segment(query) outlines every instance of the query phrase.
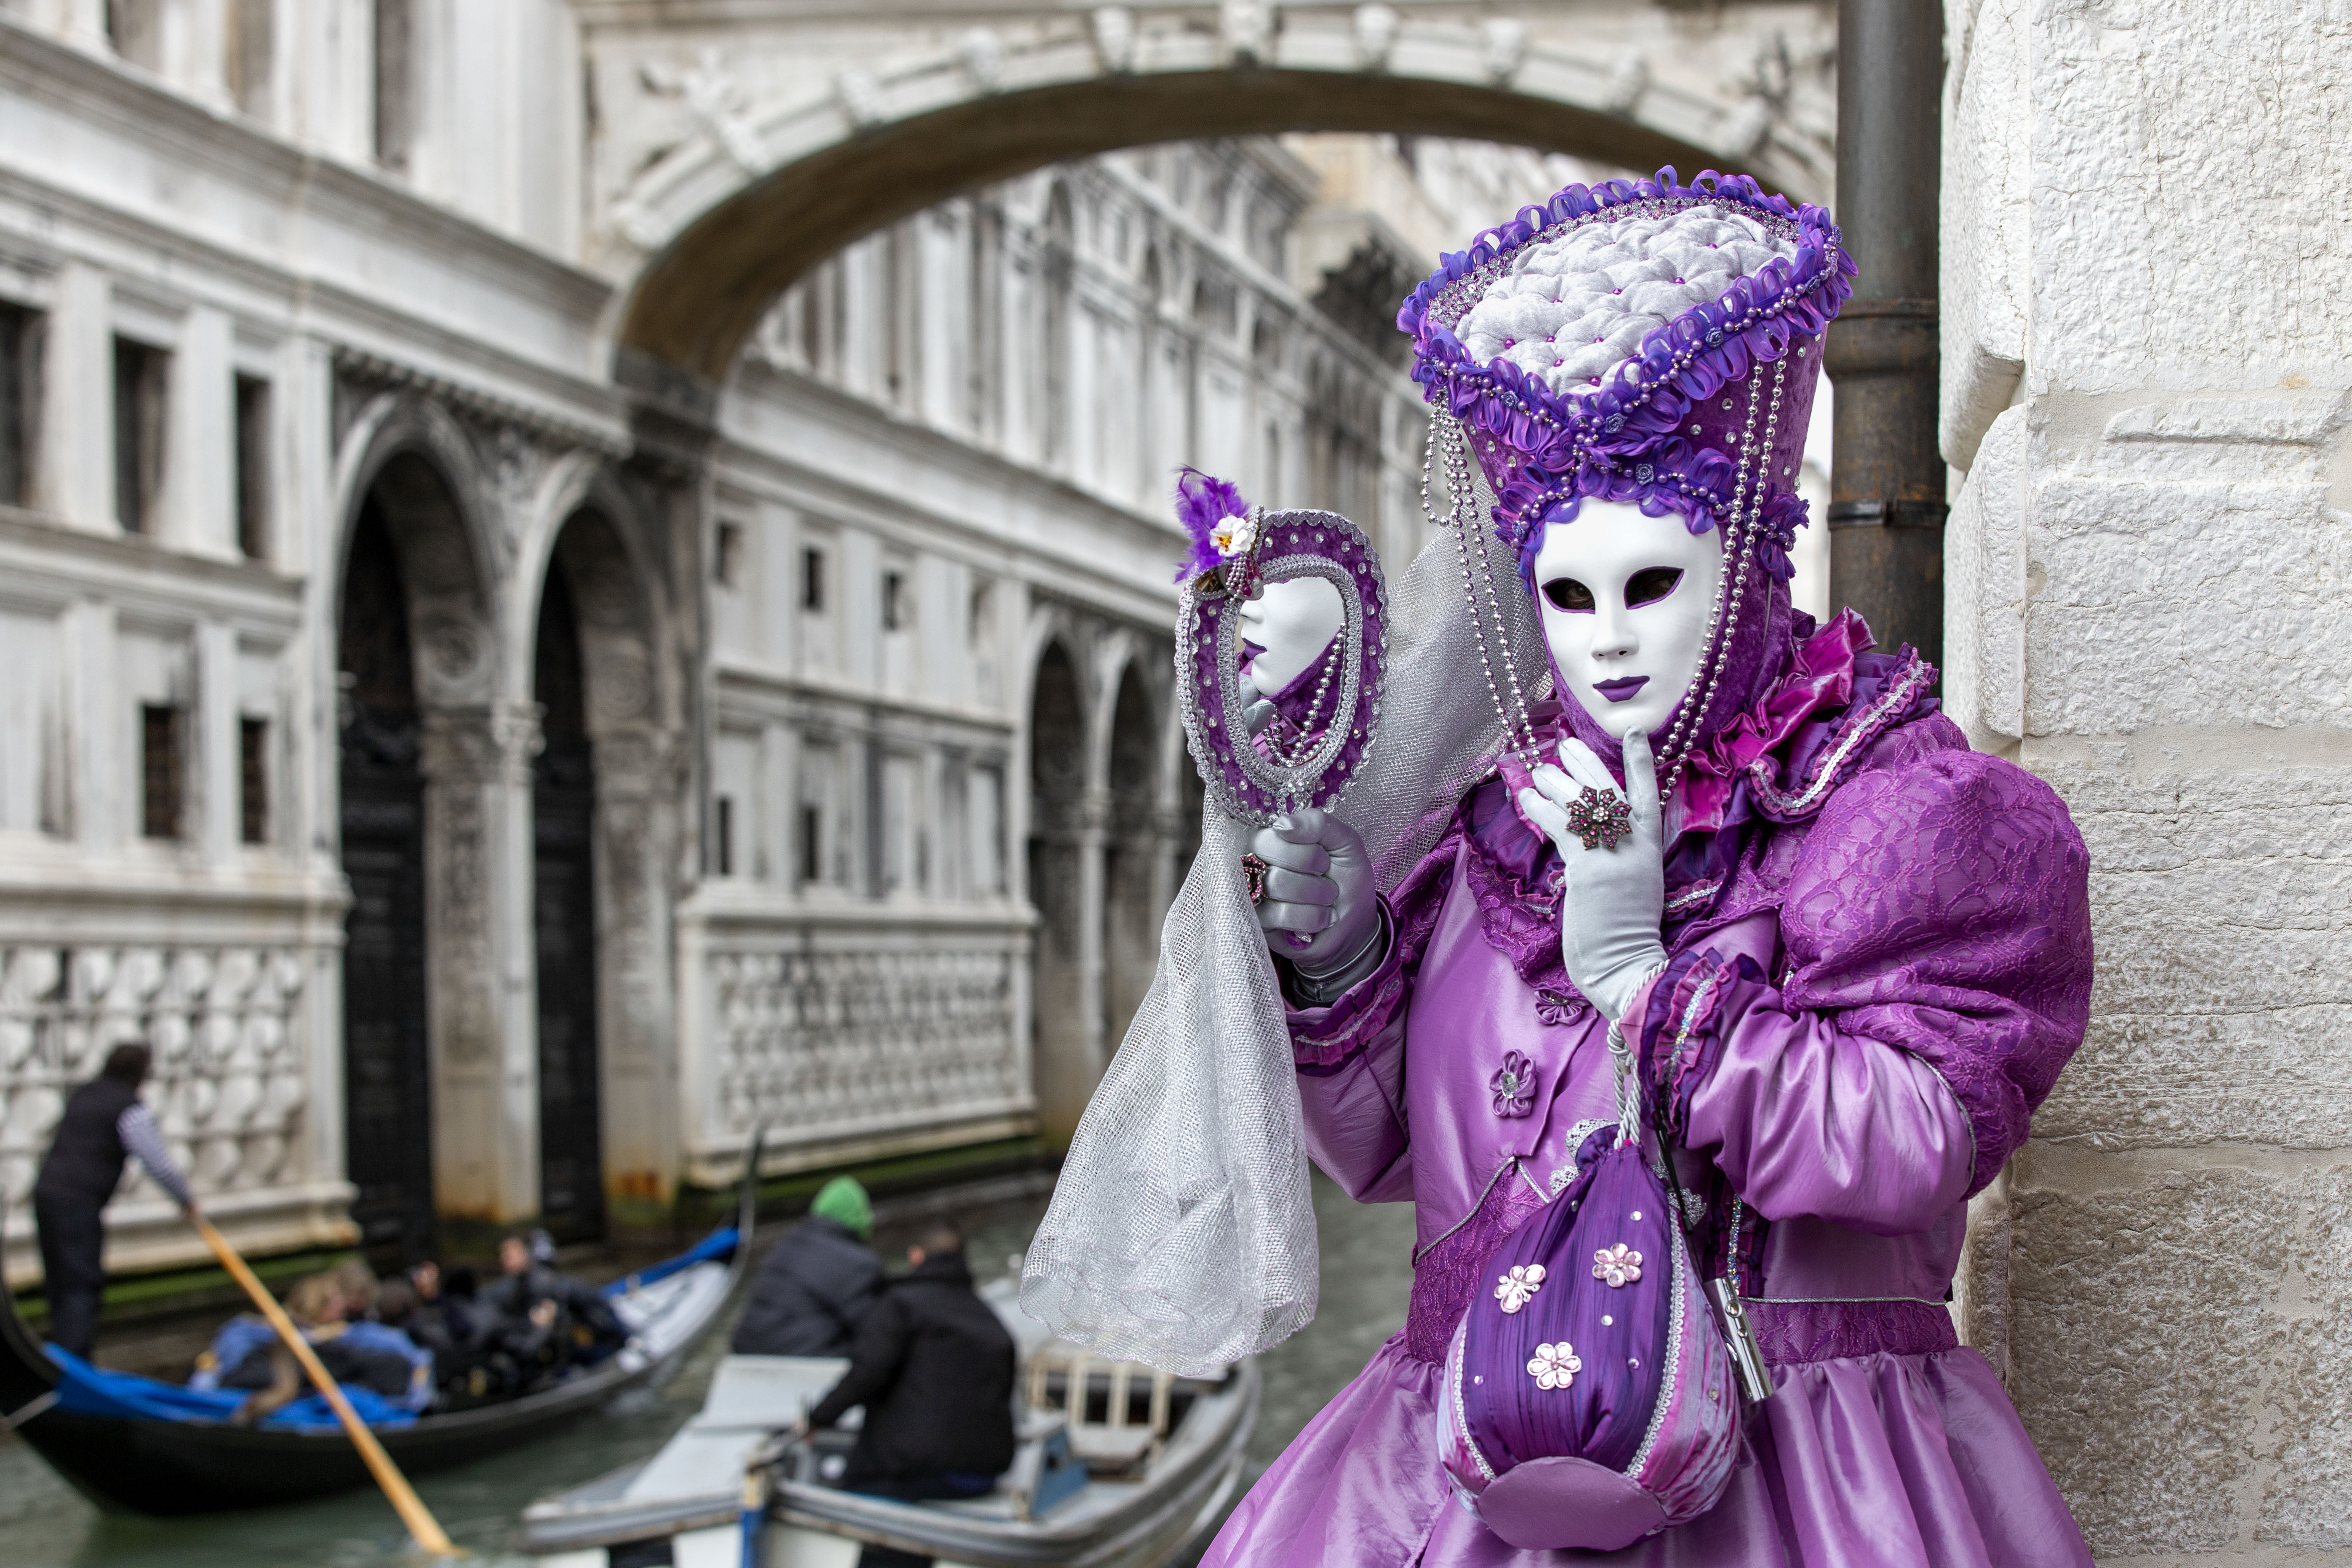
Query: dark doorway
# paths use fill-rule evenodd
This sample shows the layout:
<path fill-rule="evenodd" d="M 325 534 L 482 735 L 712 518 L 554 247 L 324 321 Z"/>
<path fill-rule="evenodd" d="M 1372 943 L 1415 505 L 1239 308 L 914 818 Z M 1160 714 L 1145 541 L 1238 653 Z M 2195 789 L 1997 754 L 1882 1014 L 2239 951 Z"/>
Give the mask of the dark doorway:
<path fill-rule="evenodd" d="M 1092 1090 L 1096 1070 L 1081 1002 L 1081 969 L 1087 954 L 1083 925 L 1081 818 L 1086 784 L 1085 717 L 1078 675 L 1066 650 L 1057 642 L 1047 647 L 1037 667 L 1033 697 L 1028 889 L 1039 917 L 1033 959 L 1034 1068 L 1042 1117 L 1049 1136 L 1068 1137 Z"/>
<path fill-rule="evenodd" d="M 1131 665 L 1121 677 L 1109 740 L 1110 823 L 1105 858 L 1104 1044 L 1115 1053 L 1148 990 L 1156 967 L 1160 910 L 1157 888 L 1160 855 L 1156 792 L 1159 728 L 1149 691 L 1139 672 Z"/>
<path fill-rule="evenodd" d="M 406 1263 L 431 1254 L 435 1240 L 425 926 L 423 788 L 419 764 L 419 725 L 403 575 L 381 508 L 373 496 L 362 507 L 348 558 L 339 633 L 341 827 L 341 862 L 352 889 L 343 959 L 344 1061 L 347 1174 L 358 1190 L 351 1210 L 365 1248 L 380 1268 Z"/>
<path fill-rule="evenodd" d="M 560 1242 L 600 1238 L 605 1227 L 602 1169 L 593 838 L 594 799 L 593 755 L 585 723 L 583 668 L 575 605 L 562 568 L 551 564 L 542 592 L 536 641 L 534 696 L 541 706 L 543 747 L 534 764 L 535 929 L 537 960 L 541 1221 Z"/>

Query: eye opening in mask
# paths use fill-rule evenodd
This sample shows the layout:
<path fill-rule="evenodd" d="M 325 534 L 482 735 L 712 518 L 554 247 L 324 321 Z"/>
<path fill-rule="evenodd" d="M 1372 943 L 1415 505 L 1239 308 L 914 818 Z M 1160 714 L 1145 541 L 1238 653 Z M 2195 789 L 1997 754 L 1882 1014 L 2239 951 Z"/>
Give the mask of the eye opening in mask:
<path fill-rule="evenodd" d="M 1563 575 L 1543 584 L 1542 592 L 1555 607 L 1570 613 L 1592 613 L 1597 606 L 1591 589 L 1580 581 Z"/>
<path fill-rule="evenodd" d="M 1668 567 L 1654 567 L 1637 572 L 1628 580 L 1625 591 L 1625 604 L 1628 608 L 1640 607 L 1659 601 L 1670 595 L 1679 584 L 1684 574 L 1682 569 Z"/>

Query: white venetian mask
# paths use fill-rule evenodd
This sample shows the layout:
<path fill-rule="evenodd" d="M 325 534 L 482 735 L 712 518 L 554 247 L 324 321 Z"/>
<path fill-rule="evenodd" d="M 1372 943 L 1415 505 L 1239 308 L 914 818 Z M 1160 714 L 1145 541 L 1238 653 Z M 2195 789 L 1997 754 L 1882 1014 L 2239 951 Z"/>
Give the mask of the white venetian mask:
<path fill-rule="evenodd" d="M 1284 689 L 1322 657 L 1342 627 L 1344 613 L 1339 593 L 1330 582 L 1319 577 L 1299 577 L 1265 584 L 1258 595 L 1241 606 L 1242 636 L 1263 649 L 1248 667 L 1247 678 L 1260 694 L 1271 698 Z"/>
<path fill-rule="evenodd" d="M 1633 504 L 1585 499 L 1574 521 L 1548 525 L 1533 569 L 1537 604 L 1554 665 L 1563 687 L 1601 727 L 1620 738 L 1636 727 L 1653 733 L 1662 726 L 1699 673 L 1712 609 L 1719 593 L 1724 567 L 1719 530 L 1693 535 L 1680 513 L 1649 517 Z"/>

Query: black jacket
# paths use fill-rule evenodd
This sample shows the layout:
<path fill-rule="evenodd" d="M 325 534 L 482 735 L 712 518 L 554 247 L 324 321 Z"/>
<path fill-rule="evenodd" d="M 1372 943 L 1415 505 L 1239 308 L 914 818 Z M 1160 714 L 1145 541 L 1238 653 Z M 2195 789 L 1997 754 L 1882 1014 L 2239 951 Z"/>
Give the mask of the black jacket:
<path fill-rule="evenodd" d="M 855 1332 L 877 1299 L 882 1271 L 878 1258 L 845 1226 L 826 1217 L 812 1217 L 780 1237 L 761 1263 L 750 1300 L 731 1343 L 736 1353 L 806 1356 L 845 1356 L 850 1354 Z"/>
<path fill-rule="evenodd" d="M 500 1277 L 478 1291 L 478 1300 L 511 1322 L 527 1319 L 532 1307 L 541 1300 L 553 1300 L 564 1313 L 601 1333 L 626 1335 L 602 1293 L 592 1286 L 535 1262 L 522 1275 Z"/>
<path fill-rule="evenodd" d="M 843 1481 L 851 1489 L 873 1479 L 943 1475 L 996 1476 L 1011 1466 L 1015 1446 L 1011 1401 L 1015 1371 L 1013 1338 L 992 1309 L 976 1295 L 962 1256 L 929 1258 L 908 1276 L 890 1282 L 856 1332 L 849 1372 L 810 1415 L 814 1426 L 829 1426 L 852 1405 L 865 1405 L 865 1423 Z"/>
<path fill-rule="evenodd" d="M 102 1205 L 112 1194 L 123 1175 L 127 1152 L 117 1127 L 123 1112 L 139 1099 L 137 1087 L 101 1076 L 79 1086 L 70 1094 L 50 1148 L 39 1167 L 36 1190 L 59 1196 L 72 1195 Z"/>

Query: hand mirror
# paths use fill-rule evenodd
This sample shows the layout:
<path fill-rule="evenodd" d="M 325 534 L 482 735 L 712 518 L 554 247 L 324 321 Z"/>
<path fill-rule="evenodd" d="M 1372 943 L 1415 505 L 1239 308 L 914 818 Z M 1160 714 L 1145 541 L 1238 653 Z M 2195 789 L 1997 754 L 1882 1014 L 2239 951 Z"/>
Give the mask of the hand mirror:
<path fill-rule="evenodd" d="M 1384 654 L 1385 586 L 1377 553 L 1357 525 L 1331 511 L 1251 510 L 1214 537 L 1214 564 L 1190 577 L 1182 590 L 1177 626 L 1179 705 L 1192 753 L 1210 796 L 1225 814 L 1261 827 L 1298 806 L 1337 808 L 1374 740 Z M 1276 723 L 1254 739 L 1244 715 L 1260 694 L 1243 668 L 1244 605 L 1270 584 L 1312 578 L 1326 581 L 1338 592 L 1342 615 L 1338 635 L 1301 678 L 1317 693 L 1304 730 Z"/>

